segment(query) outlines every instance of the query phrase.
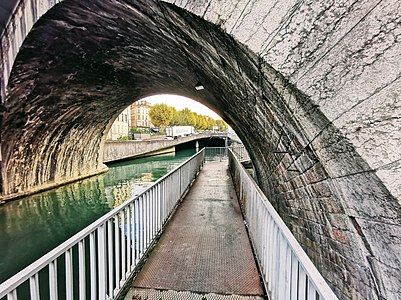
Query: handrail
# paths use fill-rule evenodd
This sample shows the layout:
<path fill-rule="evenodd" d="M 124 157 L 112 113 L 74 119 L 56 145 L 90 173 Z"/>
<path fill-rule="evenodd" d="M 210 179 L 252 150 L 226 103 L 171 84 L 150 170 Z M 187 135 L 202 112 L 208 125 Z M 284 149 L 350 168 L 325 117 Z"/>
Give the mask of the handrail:
<path fill-rule="evenodd" d="M 239 191 L 239 196 L 242 206 L 250 235 L 250 238 L 255 250 L 256 257 L 262 273 L 266 289 L 274 300 L 288 299 L 307 300 L 334 300 L 338 299 L 295 238 L 284 222 L 275 210 L 262 191 L 245 169 L 232 150 L 229 150 L 229 166 L 233 179 L 234 183 Z"/>
<path fill-rule="evenodd" d="M 220 161 L 229 159 L 228 158 L 227 153 L 227 147 L 205 147 L 205 160 L 220 160 Z"/>
<path fill-rule="evenodd" d="M 239 145 L 234 145 L 230 147 L 232 151 L 235 155 L 240 161 L 245 161 L 250 160 L 250 158 L 249 154 L 246 149 L 244 145 L 242 144 L 237 144 Z"/>
<path fill-rule="evenodd" d="M 61 292 L 57 284 L 57 262 L 63 255 L 65 260 L 60 262 L 65 268 L 65 287 L 64 291 L 68 300 L 75 290 L 84 299 L 88 288 L 93 299 L 115 299 L 126 283 L 155 239 L 162 230 L 166 222 L 200 170 L 204 162 L 205 151 L 202 150 L 165 175 L 137 196 L 132 198 L 106 214 L 30 265 L 0 285 L 0 299 L 6 296 L 10 299 L 17 300 L 17 289 L 29 279 L 30 295 L 31 299 L 39 299 L 44 288 L 49 294 L 51 299 L 57 299 L 57 295 Z M 40 289 L 39 273 L 48 268 L 46 274 L 49 278 L 49 285 Z M 74 263 L 78 264 L 79 278 L 74 277 Z M 90 274 L 84 269 L 88 263 L 90 267 Z M 89 256 L 84 252 L 89 244 Z M 85 284 L 89 277 L 90 287 L 86 287 Z"/>

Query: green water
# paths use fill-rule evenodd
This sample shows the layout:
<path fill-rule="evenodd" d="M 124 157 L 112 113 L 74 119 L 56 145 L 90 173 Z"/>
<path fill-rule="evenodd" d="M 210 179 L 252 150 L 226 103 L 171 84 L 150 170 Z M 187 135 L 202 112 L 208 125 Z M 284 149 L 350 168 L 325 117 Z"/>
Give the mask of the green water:
<path fill-rule="evenodd" d="M 133 160 L 109 165 L 109 171 L 105 174 L 68 185 L 18 200 L 10 202 L 0 206 L 0 283 L 4 281 L 97 219 L 129 198 L 136 195 L 164 175 L 194 154 L 196 150 L 192 149 L 168 154 Z"/>

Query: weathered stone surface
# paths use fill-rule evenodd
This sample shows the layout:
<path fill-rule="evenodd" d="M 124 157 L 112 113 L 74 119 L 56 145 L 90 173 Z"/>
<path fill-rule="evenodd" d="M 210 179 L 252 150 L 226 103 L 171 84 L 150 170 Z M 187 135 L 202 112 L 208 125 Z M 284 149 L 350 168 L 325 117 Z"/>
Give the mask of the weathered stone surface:
<path fill-rule="evenodd" d="M 386 186 L 397 199 L 400 204 L 401 202 L 401 186 L 400 181 L 399 172 L 401 172 L 401 161 L 399 160 L 398 160 L 388 165 L 384 166 L 380 168 L 376 171 L 377 176 L 381 179 Z"/>
<path fill-rule="evenodd" d="M 396 1 L 382 1 L 347 34 L 336 46 L 335 51 L 330 51 L 321 59 L 320 63 L 313 68 L 301 79 L 297 80 L 297 86 L 313 98 L 315 102 L 319 104 L 323 112 L 329 120 L 333 120 L 368 98 L 388 85 L 399 77 L 400 63 L 398 59 L 401 50 L 397 43 L 397 38 L 401 32 L 401 26 L 399 22 L 400 3 Z M 383 21 L 381 16 L 387 16 Z"/>
<path fill-rule="evenodd" d="M 152 94 L 169 93 L 188 96 L 216 110 L 234 128 L 249 150 L 261 187 L 334 290 L 341 299 L 398 299 L 401 288 L 400 266 L 396 264 L 400 251 L 399 244 L 400 205 L 393 196 L 399 194 L 399 180 L 401 154 L 398 150 L 399 76 L 398 16 L 399 3 L 393 0 L 372 2 L 362 1 L 327 3 L 308 1 L 220 1 L 171 0 L 177 5 L 198 14 L 193 15 L 175 6 L 149 0 L 95 0 L 88 2 L 64 0 L 37 22 L 18 55 L 11 75 L 1 123 L 1 166 L 3 195 L 102 170 L 102 151 L 104 135 L 117 114 L 133 101 Z M 198 92 L 193 88 L 200 80 L 206 89 Z M 205 22 L 201 17 L 211 20 L 222 27 Z M 255 54 L 251 50 L 260 51 L 264 58 Z"/>
<path fill-rule="evenodd" d="M 346 136 L 349 140 L 353 141 L 353 145 L 357 150 L 364 157 L 371 168 L 376 170 L 376 173 L 393 195 L 400 200 L 401 190 L 400 192 L 401 181 L 399 165 L 399 146 L 401 143 L 401 122 L 399 117 L 401 113 L 400 94 L 401 82 L 399 79 L 394 82 L 376 94 L 370 97 L 337 119 L 334 123 Z"/>
<path fill-rule="evenodd" d="M 395 198 L 390 198 L 387 190 L 373 172 L 365 172 L 338 178 L 333 180 L 336 189 L 342 200 L 344 206 L 347 210 L 348 215 L 372 220 L 381 221 L 384 223 L 397 224 L 401 224 L 401 211 L 399 208 L 399 204 Z M 369 189 L 365 188 L 369 185 Z"/>
<path fill-rule="evenodd" d="M 262 54 L 265 59 L 275 67 L 288 76 L 295 82 L 315 66 L 344 36 L 348 34 L 353 27 L 358 24 L 365 15 L 381 1 L 373 1 L 365 0 L 363 1 L 300 1 L 296 11 L 283 22 L 284 24 L 277 33 L 271 40 L 270 44 Z"/>

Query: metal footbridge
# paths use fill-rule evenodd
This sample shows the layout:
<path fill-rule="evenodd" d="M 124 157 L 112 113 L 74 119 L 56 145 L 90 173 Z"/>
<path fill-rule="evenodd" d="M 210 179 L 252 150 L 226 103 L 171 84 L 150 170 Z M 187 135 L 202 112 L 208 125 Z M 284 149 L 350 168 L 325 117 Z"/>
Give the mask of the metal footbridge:
<path fill-rule="evenodd" d="M 247 159 L 245 149 L 205 148 L 159 180 L 141 194 L 116 208 L 5 282 L 0 285 L 0 300 L 33 299 L 75 299 L 108 300 L 112 299 L 155 300 L 163 299 L 226 300 L 288 299 L 307 300 L 338 299 L 329 287 L 264 195 L 243 166 L 240 160 Z"/>

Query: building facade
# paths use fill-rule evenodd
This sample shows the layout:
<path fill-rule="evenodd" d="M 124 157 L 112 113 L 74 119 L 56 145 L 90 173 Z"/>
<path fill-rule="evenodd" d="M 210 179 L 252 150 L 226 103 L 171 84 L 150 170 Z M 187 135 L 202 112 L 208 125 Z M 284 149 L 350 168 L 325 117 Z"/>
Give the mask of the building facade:
<path fill-rule="evenodd" d="M 137 101 L 131 105 L 131 125 L 132 127 L 147 128 L 153 127 L 153 125 L 150 120 L 149 114 L 149 110 L 151 105 L 149 102 L 145 101 Z"/>
<path fill-rule="evenodd" d="M 128 138 L 130 133 L 131 123 L 131 108 L 129 105 L 117 118 L 114 122 L 109 131 L 107 136 L 107 140 L 115 140 Z"/>

